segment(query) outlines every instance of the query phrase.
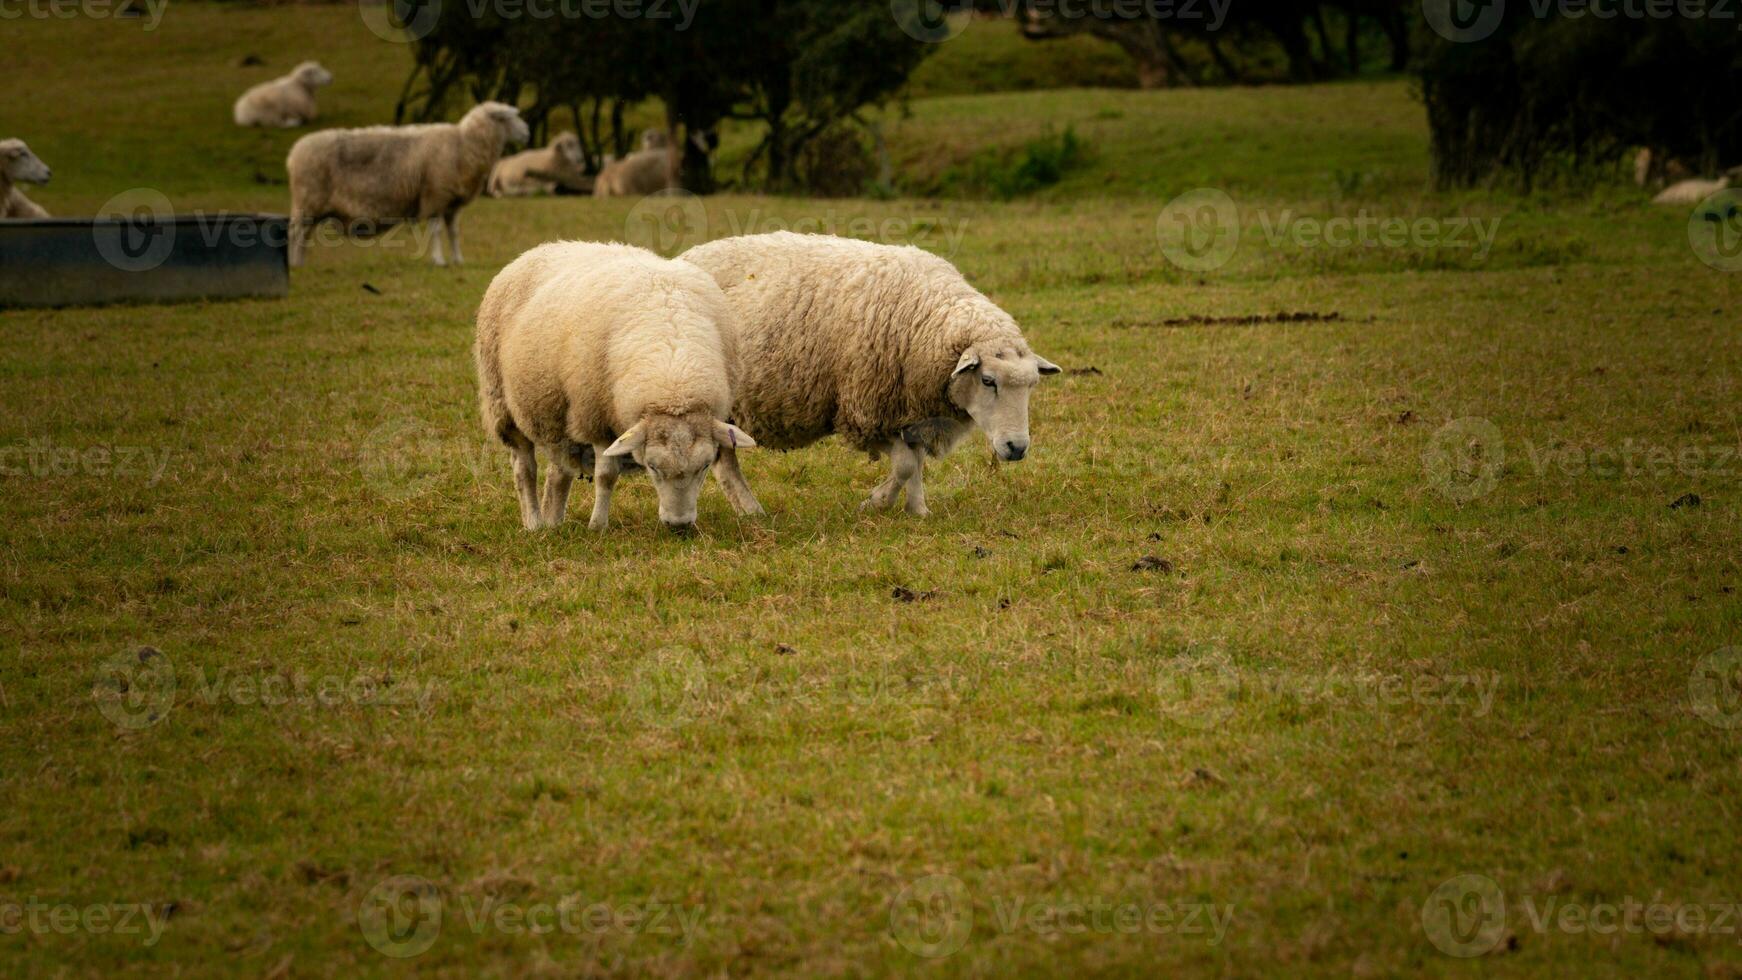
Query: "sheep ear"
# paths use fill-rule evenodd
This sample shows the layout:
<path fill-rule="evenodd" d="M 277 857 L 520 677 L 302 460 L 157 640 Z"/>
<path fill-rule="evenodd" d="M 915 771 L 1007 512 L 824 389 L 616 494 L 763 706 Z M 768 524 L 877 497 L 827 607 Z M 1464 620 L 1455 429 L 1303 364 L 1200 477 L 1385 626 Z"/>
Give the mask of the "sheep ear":
<path fill-rule="evenodd" d="M 960 375 L 978 369 L 981 363 L 981 358 L 972 347 L 962 353 L 952 374 L 952 378 Z"/>
<path fill-rule="evenodd" d="M 1042 357 L 1035 355 L 1038 363 L 1038 370 L 1041 375 L 1055 375 L 1061 373 L 1061 368 L 1057 365 Z"/>
<path fill-rule="evenodd" d="M 735 449 L 753 448 L 758 445 L 747 433 L 730 423 L 716 420 L 714 424 L 714 435 L 717 443 L 723 447 Z"/>
<path fill-rule="evenodd" d="M 630 455 L 645 444 L 646 435 L 644 423 L 638 422 L 620 436 L 601 454 L 607 457 L 617 457 Z"/>

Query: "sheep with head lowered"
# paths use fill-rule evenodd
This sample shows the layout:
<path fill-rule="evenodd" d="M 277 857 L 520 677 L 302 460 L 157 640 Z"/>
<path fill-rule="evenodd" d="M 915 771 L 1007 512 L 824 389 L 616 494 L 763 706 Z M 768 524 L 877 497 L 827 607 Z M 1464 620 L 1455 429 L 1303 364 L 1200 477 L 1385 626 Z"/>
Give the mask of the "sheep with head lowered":
<path fill-rule="evenodd" d="M 679 257 L 708 271 L 723 289 L 738 321 L 743 365 L 732 418 L 765 447 L 794 449 L 837 432 L 856 448 L 892 460 L 891 476 L 872 491 L 864 506 L 881 510 L 892 507 L 905 487 L 908 513 L 927 515 L 922 476 L 925 459 L 944 455 L 975 426 L 982 430 L 1000 461 L 1022 460 L 1029 449 L 1028 401 L 1041 376 L 1059 373 L 1059 367 L 1032 352 L 1012 317 L 971 286 L 949 261 L 916 248 L 889 246 L 830 236 L 778 232 L 722 239 L 692 248 Z"/>
<path fill-rule="evenodd" d="M 457 224 L 458 212 L 481 193 L 507 142 L 526 143 L 530 131 L 516 108 L 497 102 L 482 102 L 456 123 L 326 130 L 299 138 L 286 158 L 291 196 L 289 248 L 291 266 L 300 265 L 307 235 L 324 221 L 339 220 L 354 234 L 371 235 L 399 223 L 428 221 L 431 232 L 430 258 L 437 266 L 445 264 L 438 231 L 445 230 L 454 265 L 462 262 Z"/>
<path fill-rule="evenodd" d="M 1712 195 L 1731 186 L 1736 178 L 1742 175 L 1742 167 L 1737 167 L 1725 172 L 1721 177 L 1714 179 L 1696 178 L 1684 179 L 1670 185 L 1653 198 L 1654 204 L 1682 206 L 1697 204 Z"/>
<path fill-rule="evenodd" d="M 502 159 L 493 168 L 485 193 L 492 197 L 523 196 L 554 192 L 559 185 L 571 190 L 591 190 L 585 171 L 586 162 L 578 136 L 572 132 L 563 132 L 544 148 L 524 151 Z"/>
<path fill-rule="evenodd" d="M 636 466 L 647 469 L 657 492 L 660 520 L 680 533 L 694 526 L 699 493 L 711 467 L 735 510 L 747 514 L 762 512 L 737 466 L 736 451 L 757 444 L 728 420 L 739 362 L 735 326 L 719 286 L 700 268 L 629 245 L 561 241 L 533 248 L 503 269 L 490 284 L 478 312 L 475 351 L 484 428 L 510 449 L 522 521 L 528 529 L 557 526 L 562 520 L 573 479 L 591 472 L 596 488 L 590 527 L 605 529 L 618 474 Z M 546 453 L 548 470 L 540 499 L 535 447 Z"/>
<path fill-rule="evenodd" d="M 15 185 L 19 183 L 46 184 L 52 176 L 51 169 L 18 138 L 0 139 L 0 219 L 25 219 L 50 217 L 47 211 L 27 198 Z"/>
<path fill-rule="evenodd" d="M 315 61 L 304 61 L 288 74 L 254 86 L 237 99 L 233 108 L 233 117 L 236 125 L 281 128 L 301 127 L 318 117 L 314 91 L 333 82 L 332 73 Z"/>

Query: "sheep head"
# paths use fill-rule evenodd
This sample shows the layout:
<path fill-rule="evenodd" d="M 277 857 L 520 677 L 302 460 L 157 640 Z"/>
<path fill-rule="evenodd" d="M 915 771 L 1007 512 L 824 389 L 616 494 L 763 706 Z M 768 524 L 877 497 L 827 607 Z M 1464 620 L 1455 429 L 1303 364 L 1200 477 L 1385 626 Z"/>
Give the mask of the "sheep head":
<path fill-rule="evenodd" d="M 690 530 L 695 523 L 698 499 L 710 468 L 723 448 L 740 449 L 755 447 L 756 443 L 739 428 L 704 411 L 693 411 L 682 414 L 651 413 L 623 433 L 603 454 L 606 458 L 629 456 L 646 469 L 656 489 L 660 519 L 670 529 L 681 532 Z"/>
<path fill-rule="evenodd" d="M 530 140 L 530 130 L 516 107 L 493 101 L 489 101 L 478 104 L 460 122 L 461 128 L 472 128 L 477 126 L 488 125 L 495 127 L 503 142 L 523 145 Z"/>
<path fill-rule="evenodd" d="M 585 163 L 580 142 L 577 135 L 571 131 L 565 131 L 556 137 L 550 144 L 558 156 L 576 169 L 583 168 Z"/>
<path fill-rule="evenodd" d="M 297 82 L 307 88 L 312 89 L 326 86 L 333 82 L 333 74 L 316 61 L 305 61 L 297 66 L 292 73 Z"/>
<path fill-rule="evenodd" d="M 52 173 L 49 167 L 34 154 L 22 140 L 15 139 L 0 140 L 0 172 L 10 181 L 35 184 L 45 184 L 51 179 Z"/>
<path fill-rule="evenodd" d="M 1009 462 L 1023 460 L 1029 447 L 1029 396 L 1042 376 L 1058 374 L 1061 368 L 1015 343 L 971 346 L 961 353 L 949 382 L 948 393 L 952 403 L 971 417 L 976 425 L 986 434 L 998 459 Z"/>

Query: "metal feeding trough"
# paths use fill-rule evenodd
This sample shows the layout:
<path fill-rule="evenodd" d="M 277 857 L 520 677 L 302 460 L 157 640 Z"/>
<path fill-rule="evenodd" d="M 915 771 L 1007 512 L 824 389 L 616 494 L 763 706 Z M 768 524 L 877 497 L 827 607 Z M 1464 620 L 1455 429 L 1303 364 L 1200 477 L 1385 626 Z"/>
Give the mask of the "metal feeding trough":
<path fill-rule="evenodd" d="M 91 305 L 131 301 L 164 302 L 246 297 L 282 297 L 288 293 L 288 221 L 284 216 L 234 213 L 172 215 L 141 213 L 131 216 L 0 221 L 0 307 Z"/>

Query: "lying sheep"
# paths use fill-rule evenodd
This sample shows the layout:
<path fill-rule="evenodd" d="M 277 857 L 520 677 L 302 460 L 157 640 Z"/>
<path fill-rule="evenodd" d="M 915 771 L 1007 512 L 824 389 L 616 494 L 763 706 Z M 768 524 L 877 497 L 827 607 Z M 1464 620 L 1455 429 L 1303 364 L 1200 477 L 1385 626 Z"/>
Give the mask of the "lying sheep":
<path fill-rule="evenodd" d="M 1697 204 L 1709 196 L 1730 186 L 1733 174 L 1727 174 L 1717 179 L 1688 179 L 1672 184 L 1653 198 L 1653 203 L 1658 204 L 1683 206 Z"/>
<path fill-rule="evenodd" d="M 723 239 L 697 246 L 680 256 L 710 272 L 724 290 L 739 325 L 743 366 L 733 419 L 765 446 L 789 450 L 838 432 L 855 448 L 892 458 L 892 475 L 873 491 L 864 506 L 883 510 L 893 505 L 905 486 L 907 512 L 924 517 L 923 467 L 926 457 L 942 457 L 975 425 L 986 434 L 999 460 L 1020 461 L 1029 449 L 1028 402 L 1040 376 L 1059 373 L 1059 367 L 1031 352 L 1014 320 L 965 281 L 950 262 L 915 248 L 886 246 L 830 236 L 777 233 Z"/>
<path fill-rule="evenodd" d="M 738 364 L 736 333 L 725 298 L 710 277 L 694 266 L 627 245 L 559 241 L 534 248 L 503 269 L 490 284 L 478 313 L 475 351 L 484 428 L 510 448 L 523 525 L 529 529 L 557 526 L 562 520 L 573 478 L 591 471 L 596 492 L 590 527 L 605 529 L 617 475 L 637 465 L 647 469 L 656 489 L 660 520 L 679 532 L 693 527 L 700 488 L 712 466 L 730 503 L 740 514 L 762 512 L 737 466 L 736 451 L 757 444 L 727 420 Z M 538 497 L 535 446 L 544 450 L 549 464 L 542 500 Z"/>
<path fill-rule="evenodd" d="M 574 132 L 563 132 L 543 149 L 529 150 L 504 158 L 494 166 L 485 192 L 491 197 L 520 196 L 554 192 L 559 185 L 572 190 L 589 190 L 588 179 L 585 173 L 585 159 L 579 139 Z"/>
<path fill-rule="evenodd" d="M 247 90 L 234 104 L 233 115 L 236 125 L 293 128 L 307 124 L 317 117 L 315 90 L 333 82 L 333 75 L 316 61 L 304 61 L 287 75 L 259 84 Z"/>
<path fill-rule="evenodd" d="M 594 197 L 644 196 L 680 186 L 676 154 L 668 147 L 637 151 L 605 166 L 594 181 L 593 192 Z"/>
<path fill-rule="evenodd" d="M 432 235 L 430 257 L 437 266 L 445 265 L 437 225 L 444 229 L 455 265 L 462 263 L 457 224 L 458 211 L 480 194 L 507 142 L 525 143 L 529 129 L 513 106 L 487 101 L 470 110 L 459 123 L 321 131 L 304 136 L 294 144 L 287 158 L 291 196 L 289 249 L 291 266 L 300 265 L 306 234 L 325 220 L 342 221 L 354 235 L 370 235 L 403 221 L 428 221 Z"/>
<path fill-rule="evenodd" d="M 51 179 L 52 171 L 20 139 L 0 139 L 0 219 L 25 219 L 50 217 L 47 211 L 27 198 L 15 185 L 16 183 L 45 184 Z"/>

